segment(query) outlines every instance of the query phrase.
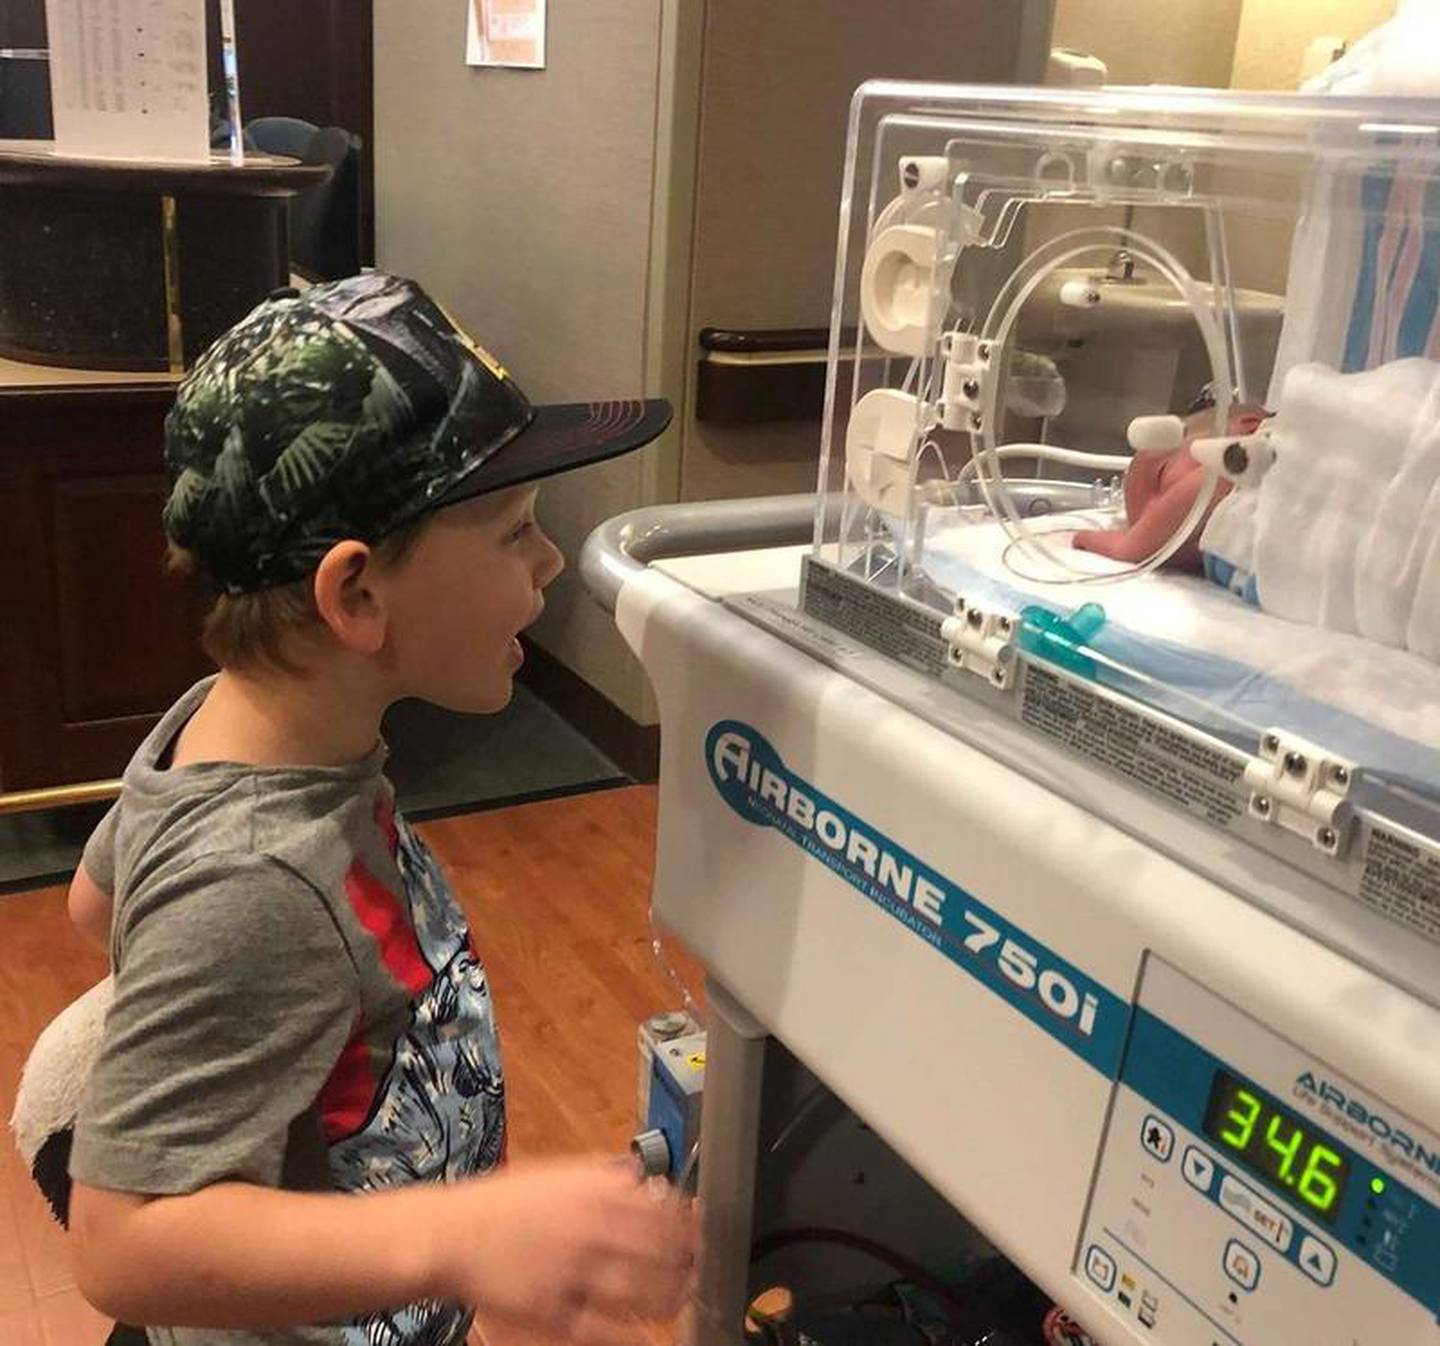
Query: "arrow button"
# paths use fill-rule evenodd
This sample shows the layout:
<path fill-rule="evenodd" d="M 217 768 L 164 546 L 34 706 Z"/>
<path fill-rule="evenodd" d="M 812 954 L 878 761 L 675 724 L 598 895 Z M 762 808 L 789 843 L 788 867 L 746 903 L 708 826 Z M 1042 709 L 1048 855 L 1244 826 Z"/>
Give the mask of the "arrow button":
<path fill-rule="evenodd" d="M 1298 1258 L 1301 1269 L 1319 1285 L 1328 1286 L 1333 1282 L 1336 1268 L 1336 1259 L 1333 1250 L 1321 1241 L 1308 1234 L 1302 1238 Z"/>
<path fill-rule="evenodd" d="M 1193 1145 L 1186 1149 L 1182 1162 L 1183 1175 L 1188 1183 L 1203 1194 L 1208 1195 L 1212 1184 L 1215 1170 L 1214 1164 L 1210 1157 Z"/>

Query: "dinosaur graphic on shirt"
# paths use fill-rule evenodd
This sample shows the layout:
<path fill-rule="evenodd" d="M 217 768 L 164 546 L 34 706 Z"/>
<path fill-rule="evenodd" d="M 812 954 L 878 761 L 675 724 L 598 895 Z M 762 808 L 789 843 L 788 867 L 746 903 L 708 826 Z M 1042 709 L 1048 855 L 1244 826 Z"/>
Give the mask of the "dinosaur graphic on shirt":
<path fill-rule="evenodd" d="M 336 1187 L 348 1191 L 372 1191 L 414 1183 L 451 1181 L 487 1171 L 501 1162 L 505 1139 L 504 1087 L 498 1040 L 488 985 L 465 919 L 437 862 L 407 824 L 385 805 L 376 813 L 403 881 L 403 894 L 391 893 L 356 861 L 346 882 L 356 907 L 366 903 L 367 927 L 381 930 L 382 958 L 412 991 L 410 1022 L 396 1042 L 385 1078 L 350 1100 L 351 1113 L 330 1111 L 328 1161 Z M 426 1302 L 358 1319 L 343 1329 L 346 1346 L 449 1346 L 462 1338 L 471 1316 L 467 1307 Z M 364 1118 L 350 1134 L 334 1136 L 337 1115 L 358 1119 Z M 363 1053 L 362 1024 L 351 1039 Z"/>

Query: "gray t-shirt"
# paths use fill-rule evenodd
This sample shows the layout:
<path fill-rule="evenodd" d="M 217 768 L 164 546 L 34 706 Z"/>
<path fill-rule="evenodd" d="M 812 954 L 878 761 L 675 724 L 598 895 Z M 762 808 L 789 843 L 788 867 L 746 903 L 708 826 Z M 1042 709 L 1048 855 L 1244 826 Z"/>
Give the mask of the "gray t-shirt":
<path fill-rule="evenodd" d="M 116 996 L 76 1126 L 70 1173 L 91 1186 L 152 1195 L 185 1194 L 226 1179 L 294 1190 L 374 1190 L 413 1182 L 454 1180 L 494 1167 L 504 1148 L 504 1090 L 489 990 L 466 923 L 434 858 L 396 814 L 380 748 L 362 761 L 339 768 L 263 767 L 218 763 L 164 769 L 171 744 L 209 690 L 208 679 L 183 696 L 141 746 L 125 772 L 122 795 L 86 846 L 84 867 L 115 900 L 110 950 Z M 146 1328 L 156 1346 L 447 1346 L 465 1337 L 471 1314 L 458 1306 L 423 1304 L 337 1326 L 261 1332 Z"/>

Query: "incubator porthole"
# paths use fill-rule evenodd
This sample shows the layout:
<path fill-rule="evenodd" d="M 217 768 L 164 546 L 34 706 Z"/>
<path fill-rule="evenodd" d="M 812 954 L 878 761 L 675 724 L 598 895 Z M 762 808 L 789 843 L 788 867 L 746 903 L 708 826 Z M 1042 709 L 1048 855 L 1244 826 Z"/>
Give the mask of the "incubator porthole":
<path fill-rule="evenodd" d="M 1201 299 L 1199 287 L 1176 255 L 1156 240 L 1125 227 L 1103 226 L 1064 232 L 1035 248 L 1013 271 L 997 293 L 978 336 L 997 358 L 987 369 L 980 390 L 980 408 L 968 417 L 974 478 L 985 505 L 1009 538 L 1002 564 L 1020 580 L 1054 585 L 1111 584 L 1157 570 L 1180 549 L 1217 499 L 1218 469 L 1207 465 L 1190 508 L 1140 556 L 1117 568 L 1104 569 L 1032 524 L 1041 514 L 1016 498 L 1017 479 L 1005 467 L 1006 456 L 1072 463 L 1119 474 L 1130 462 L 1122 455 L 1080 451 L 1053 444 L 1004 443 L 1000 437 L 1006 425 L 1006 399 L 1016 360 L 1022 358 L 1023 312 L 1044 283 L 1059 283 L 1060 303 L 1082 310 L 1109 311 L 1105 288 L 1100 280 L 1065 279 L 1066 269 L 1108 268 L 1120 252 L 1179 295 L 1198 332 L 1213 385 L 1221 389 L 1235 386 L 1228 367 L 1226 337 L 1214 311 Z M 1229 424 L 1231 398 L 1212 409 L 1216 428 Z"/>

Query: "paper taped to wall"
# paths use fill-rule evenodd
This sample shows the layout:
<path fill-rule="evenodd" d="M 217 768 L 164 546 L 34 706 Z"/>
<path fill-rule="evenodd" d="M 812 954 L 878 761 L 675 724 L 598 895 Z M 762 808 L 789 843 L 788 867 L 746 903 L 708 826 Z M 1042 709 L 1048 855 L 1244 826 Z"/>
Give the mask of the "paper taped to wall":
<path fill-rule="evenodd" d="M 539 69 L 545 67 L 546 0 L 471 0 L 468 22 L 466 60 L 469 65 Z"/>

